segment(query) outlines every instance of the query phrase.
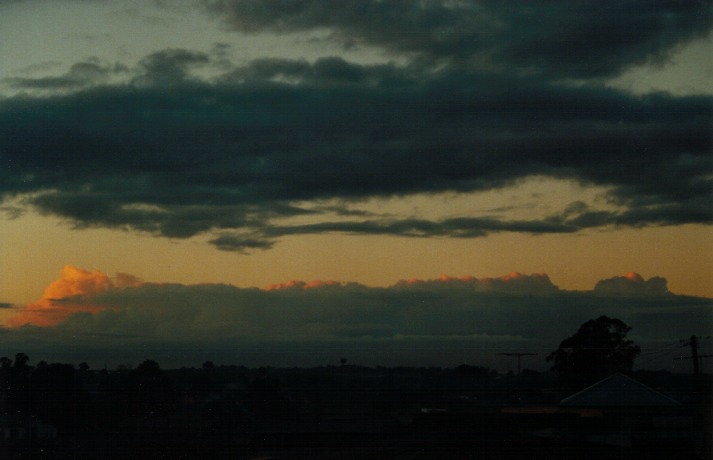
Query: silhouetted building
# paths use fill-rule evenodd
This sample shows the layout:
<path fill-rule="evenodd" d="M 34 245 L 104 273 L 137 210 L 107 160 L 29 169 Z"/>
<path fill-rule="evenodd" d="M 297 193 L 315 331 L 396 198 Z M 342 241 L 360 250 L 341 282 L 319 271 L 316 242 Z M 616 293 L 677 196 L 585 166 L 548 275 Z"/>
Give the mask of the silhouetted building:
<path fill-rule="evenodd" d="M 566 432 L 585 441 L 625 446 L 666 444 L 690 441 L 693 429 L 693 419 L 681 403 L 621 373 L 616 373 L 562 400 L 559 405 L 560 409 L 566 412 L 577 414 L 573 424 L 565 428 Z"/>

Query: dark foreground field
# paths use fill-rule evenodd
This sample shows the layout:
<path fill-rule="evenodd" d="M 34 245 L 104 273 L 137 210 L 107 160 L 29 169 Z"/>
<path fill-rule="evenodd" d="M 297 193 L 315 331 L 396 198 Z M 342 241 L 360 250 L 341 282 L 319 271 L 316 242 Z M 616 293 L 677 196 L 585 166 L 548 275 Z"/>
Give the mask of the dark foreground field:
<path fill-rule="evenodd" d="M 250 369 L 240 366 L 216 366 L 209 362 L 198 368 L 165 370 L 149 359 L 135 368 L 95 371 L 84 364 L 77 366 L 39 362 L 37 366 L 7 364 L 0 371 L 2 382 L 0 422 L 0 458 L 17 459 L 278 459 L 452 459 L 467 458 L 494 459 L 711 458 L 711 384 L 709 377 L 640 370 L 590 387 L 560 382 L 555 374 L 524 370 L 520 375 L 502 374 L 484 367 L 463 365 L 453 369 L 431 368 L 371 368 L 348 365 L 303 369 L 264 368 Z"/>

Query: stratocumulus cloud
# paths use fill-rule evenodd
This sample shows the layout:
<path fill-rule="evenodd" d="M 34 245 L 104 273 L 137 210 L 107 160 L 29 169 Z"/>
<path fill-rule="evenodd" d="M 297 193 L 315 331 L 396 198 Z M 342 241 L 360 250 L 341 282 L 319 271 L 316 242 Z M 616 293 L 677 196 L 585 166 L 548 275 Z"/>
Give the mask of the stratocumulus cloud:
<path fill-rule="evenodd" d="M 228 60 L 225 43 L 209 51 L 172 48 L 154 51 L 134 62 L 110 64 L 85 60 L 74 63 L 64 74 L 48 77 L 17 76 L 3 82 L 22 93 L 0 99 L 0 199 L 60 218 L 79 228 L 98 227 L 135 230 L 174 239 L 205 235 L 216 248 L 229 251 L 267 250 L 284 237 L 328 233 L 434 238 L 479 238 L 497 233 L 562 234 L 601 228 L 713 223 L 712 191 L 713 100 L 710 95 L 634 94 L 608 88 L 606 81 L 637 65 L 665 62 L 675 50 L 710 33 L 713 23 L 712 2 L 620 2 L 604 7 L 594 2 L 499 2 L 303 0 L 293 2 L 203 1 L 199 9 L 236 33 L 304 34 L 329 31 L 324 40 L 377 50 L 394 60 L 380 63 L 353 62 L 332 54 L 308 60 L 260 56 L 238 63 Z M 534 176 L 568 180 L 605 189 L 607 206 L 571 206 L 528 219 L 470 212 L 446 217 L 360 215 L 346 204 L 370 199 L 447 192 L 478 192 L 498 190 Z M 314 203 L 335 202 L 328 212 Z M 308 222 L 290 222 L 295 217 L 310 217 Z"/>
<path fill-rule="evenodd" d="M 66 343 L 76 354 L 94 347 L 132 356 L 139 351 L 170 360 L 183 353 L 215 352 L 223 359 L 247 359 L 265 364 L 290 364 L 276 356 L 282 353 L 296 360 L 293 364 L 319 364 L 338 351 L 359 357 L 369 364 L 402 363 L 436 364 L 472 361 L 473 356 L 491 356 L 498 350 L 531 349 L 546 352 L 586 320 L 603 315 L 618 317 L 634 327 L 632 337 L 642 344 L 676 340 L 694 333 L 709 334 L 713 318 L 713 303 L 708 299 L 680 296 L 654 289 L 639 293 L 601 290 L 583 292 L 561 291 L 546 275 L 513 273 L 496 278 L 444 277 L 432 280 L 403 280 L 386 289 L 333 281 L 289 282 L 258 289 L 214 284 L 192 285 L 145 283 L 125 274 L 115 277 L 66 266 L 59 279 L 48 288 L 42 300 L 20 312 L 10 324 L 32 323 L 18 328 L 2 330 L 0 340 L 10 347 L 35 336 L 34 348 L 60 348 Z M 656 277 L 646 281 L 636 274 L 611 279 L 665 287 L 665 280 Z M 37 316 L 37 305 L 58 311 Z M 47 302 L 46 296 L 62 293 L 68 296 Z M 48 316 L 57 320 L 50 326 L 43 320 Z M 68 315 L 65 304 L 74 308 Z"/>
<path fill-rule="evenodd" d="M 323 28 L 329 30 L 346 44 L 378 46 L 397 52 L 413 53 L 427 60 L 451 60 L 463 65 L 482 65 L 485 58 L 491 66 L 511 66 L 521 71 L 544 73 L 560 77 L 591 77 L 615 73 L 624 67 L 665 58 L 672 48 L 684 42 L 704 35 L 710 30 L 712 19 L 710 2 L 653 2 L 642 0 L 616 2 L 605 7 L 595 1 L 559 2 L 516 0 L 504 4 L 495 0 L 472 2 L 457 2 L 434 0 L 415 2 L 409 1 L 349 0 L 336 3 L 325 0 L 299 0 L 287 3 L 279 0 L 256 1 L 248 0 L 209 0 L 204 3 L 207 8 L 236 30 L 251 32 L 271 31 L 285 33 Z"/>

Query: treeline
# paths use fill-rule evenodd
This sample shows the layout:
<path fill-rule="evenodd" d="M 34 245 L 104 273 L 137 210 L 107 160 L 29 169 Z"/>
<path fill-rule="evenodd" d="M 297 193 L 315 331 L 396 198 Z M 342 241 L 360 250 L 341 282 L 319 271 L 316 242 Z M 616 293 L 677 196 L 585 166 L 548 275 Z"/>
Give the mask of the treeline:
<path fill-rule="evenodd" d="M 556 379 L 550 374 L 526 370 L 519 376 L 499 373 L 486 367 L 462 365 L 453 369 L 399 367 L 393 368 L 346 365 L 311 368 L 264 368 L 252 369 L 242 366 L 217 366 L 208 360 L 199 367 L 164 370 L 156 361 L 146 360 L 134 367 L 123 365 L 111 370 L 105 369 L 95 370 L 85 363 L 77 365 L 39 361 L 34 367 L 25 353 L 17 353 L 14 358 L 0 357 L 0 413 L 16 417 L 33 417 L 57 427 L 59 437 L 105 436 L 152 437 L 158 434 L 188 433 L 193 437 L 235 436 L 279 422 L 302 421 L 316 422 L 332 419 L 380 419 L 406 416 L 426 407 L 462 405 L 464 401 L 506 400 L 525 396 L 540 399 L 555 399 L 556 395 L 548 394 Z"/>
<path fill-rule="evenodd" d="M 34 367 L 29 364 L 29 357 L 23 353 L 17 353 L 13 361 L 6 357 L 0 358 L 0 411 L 10 417 L 6 423 L 18 424 L 28 417 L 37 418 L 56 427 L 60 436 L 75 436 L 80 434 L 117 432 L 123 430 L 126 420 L 148 416 L 158 418 L 170 416 L 180 397 L 171 380 L 155 361 L 147 360 L 131 371 L 92 371 L 85 362 L 76 367 L 72 364 L 39 362 Z"/>

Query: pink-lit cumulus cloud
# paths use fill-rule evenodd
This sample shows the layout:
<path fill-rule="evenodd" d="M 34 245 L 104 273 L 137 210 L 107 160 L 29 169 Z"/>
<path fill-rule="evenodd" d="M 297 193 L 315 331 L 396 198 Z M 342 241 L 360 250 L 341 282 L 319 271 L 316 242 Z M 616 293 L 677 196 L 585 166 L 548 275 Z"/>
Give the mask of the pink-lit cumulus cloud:
<path fill-rule="evenodd" d="M 63 321 L 72 314 L 83 311 L 93 313 L 100 311 L 105 308 L 95 304 L 85 304 L 88 300 L 115 287 L 115 283 L 108 276 L 98 270 L 90 271 L 68 265 L 60 271 L 60 277 L 49 285 L 45 290 L 42 296 L 37 302 L 27 305 L 19 314 L 8 319 L 7 324 L 14 327 L 29 324 L 41 326 L 50 326 L 55 325 Z M 122 274 L 117 276 L 118 284 L 134 285 L 137 281 L 129 275 Z"/>

